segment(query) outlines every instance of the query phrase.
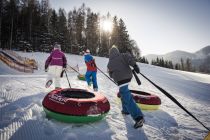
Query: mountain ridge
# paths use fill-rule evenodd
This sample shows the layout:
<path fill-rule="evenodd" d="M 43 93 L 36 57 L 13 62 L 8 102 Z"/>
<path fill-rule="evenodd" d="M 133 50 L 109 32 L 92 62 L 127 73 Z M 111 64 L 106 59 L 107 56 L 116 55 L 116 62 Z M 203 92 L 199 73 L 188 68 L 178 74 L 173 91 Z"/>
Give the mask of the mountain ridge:
<path fill-rule="evenodd" d="M 181 59 L 186 60 L 188 58 L 192 60 L 197 59 L 204 59 L 209 56 L 210 56 L 210 45 L 207 46 L 203 48 L 202 48 L 194 53 L 186 52 L 188 51 L 177 50 L 170 52 L 167 53 L 162 55 L 150 54 L 144 56 L 150 63 L 152 60 L 158 58 L 156 57 L 162 58 L 166 60 L 170 60 L 174 63 L 179 63 Z"/>
<path fill-rule="evenodd" d="M 157 56 L 159 58 L 163 58 L 164 60 L 168 60 L 172 61 L 173 64 L 180 63 L 182 58 L 185 62 L 187 58 L 191 59 L 191 63 L 193 67 L 197 70 L 202 72 L 206 72 L 209 73 L 210 71 L 210 45 L 207 46 L 193 53 L 188 52 L 179 50 L 177 50 L 161 55 L 151 54 L 143 56 L 151 63 L 152 60 L 156 60 Z"/>

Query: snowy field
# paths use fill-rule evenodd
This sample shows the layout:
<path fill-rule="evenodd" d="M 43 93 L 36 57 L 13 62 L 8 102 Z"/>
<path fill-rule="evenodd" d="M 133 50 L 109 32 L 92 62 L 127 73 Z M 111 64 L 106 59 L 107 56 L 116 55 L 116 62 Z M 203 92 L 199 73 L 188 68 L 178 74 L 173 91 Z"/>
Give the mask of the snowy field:
<path fill-rule="evenodd" d="M 152 85 L 145 79 L 139 75 L 142 85 L 138 86 L 134 78 L 130 85 L 130 89 L 141 90 L 154 93 L 160 97 L 162 102 L 159 110 L 153 111 L 143 111 L 146 121 L 143 127 L 135 130 L 133 127 L 134 122 L 130 116 L 123 116 L 121 113 L 121 106 L 117 98 L 118 87 L 105 77 L 102 73 L 98 72 L 97 76 L 99 87 L 99 92 L 107 97 L 110 103 L 111 108 L 107 116 L 102 120 L 98 122 L 87 124 L 72 124 L 64 123 L 51 119 L 47 119 L 42 107 L 42 101 L 46 94 L 54 88 L 45 89 L 45 82 L 47 74 L 44 71 L 44 62 L 49 54 L 45 53 L 27 53 L 17 52 L 22 56 L 36 59 L 40 69 L 33 74 L 27 74 L 15 71 L 9 68 L 0 61 L 0 140 L 78 140 L 149 140 L 192 140 L 199 140 L 203 139 L 207 132 L 204 128 L 169 99 Z M 172 70 L 144 64 L 137 64 L 140 66 L 141 72 L 161 87 L 170 93 L 185 107 L 209 128 L 210 126 L 210 75 L 199 74 Z M 84 73 L 86 69 L 82 56 L 72 55 L 67 55 L 68 64 L 72 66 L 79 64 L 80 72 Z M 86 83 L 77 79 L 77 73 L 73 72 L 68 72 L 68 76 L 72 87 L 86 89 L 87 87 Z M 97 66 L 105 72 L 108 59 L 99 57 L 95 57 Z M 68 87 L 67 79 L 64 77 L 61 82 L 63 88 Z"/>

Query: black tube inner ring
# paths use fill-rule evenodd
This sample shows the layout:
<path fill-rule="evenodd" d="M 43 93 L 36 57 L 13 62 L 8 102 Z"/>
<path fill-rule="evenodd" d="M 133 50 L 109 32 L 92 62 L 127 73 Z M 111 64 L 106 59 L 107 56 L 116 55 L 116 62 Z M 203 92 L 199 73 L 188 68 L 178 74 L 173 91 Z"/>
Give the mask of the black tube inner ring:
<path fill-rule="evenodd" d="M 94 98 L 95 96 L 93 93 L 85 91 L 86 90 L 63 90 L 62 92 L 61 90 L 61 95 L 68 98 L 76 98 L 81 99 Z"/>

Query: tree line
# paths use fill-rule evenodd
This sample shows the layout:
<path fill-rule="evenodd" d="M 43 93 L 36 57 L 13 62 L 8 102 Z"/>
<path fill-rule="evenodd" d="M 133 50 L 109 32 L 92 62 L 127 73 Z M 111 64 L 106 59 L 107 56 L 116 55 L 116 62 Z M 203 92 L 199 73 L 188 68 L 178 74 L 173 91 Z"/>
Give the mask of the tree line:
<path fill-rule="evenodd" d="M 116 16 L 112 17 L 108 12 L 107 15 L 100 15 L 100 13 L 94 13 L 90 8 L 83 4 L 79 8 L 75 8 L 67 12 L 61 8 L 57 11 L 49 6 L 49 0 L 4 0 L 0 0 L 0 48 L 7 49 L 30 51 L 37 51 L 50 52 L 52 48 L 52 45 L 56 42 L 60 43 L 63 51 L 67 53 L 71 53 L 78 54 L 87 48 L 91 51 L 93 55 L 108 56 L 109 50 L 112 44 L 116 44 L 121 52 L 129 52 L 133 54 L 136 58 L 140 58 L 140 51 L 138 46 L 136 42 L 130 38 L 124 21 Z M 106 31 L 102 30 L 102 28 L 100 24 L 102 20 L 107 20 L 107 19 L 111 20 L 113 28 L 111 32 Z"/>
<path fill-rule="evenodd" d="M 157 58 L 152 60 L 151 63 L 153 65 L 167 68 L 172 69 L 181 70 L 186 71 L 195 72 L 195 69 L 192 65 L 191 59 L 187 58 L 185 62 L 181 57 L 180 62 L 180 63 L 173 64 L 173 62 L 168 60 L 164 60 L 163 58 L 158 58 L 157 56 Z"/>

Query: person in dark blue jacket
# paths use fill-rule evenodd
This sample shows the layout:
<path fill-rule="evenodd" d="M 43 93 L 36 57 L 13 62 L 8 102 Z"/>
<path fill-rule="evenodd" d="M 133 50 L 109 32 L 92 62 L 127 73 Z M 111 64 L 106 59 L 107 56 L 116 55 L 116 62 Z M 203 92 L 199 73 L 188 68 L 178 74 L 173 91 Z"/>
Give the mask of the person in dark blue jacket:
<path fill-rule="evenodd" d="M 93 87 L 94 91 L 98 91 L 97 79 L 96 74 L 97 76 L 97 67 L 95 63 L 95 61 L 91 54 L 90 55 L 90 50 L 88 49 L 85 51 L 84 58 L 87 68 L 87 72 L 86 70 L 85 78 L 87 82 L 88 86 L 91 86 L 91 80 L 93 84 Z"/>

